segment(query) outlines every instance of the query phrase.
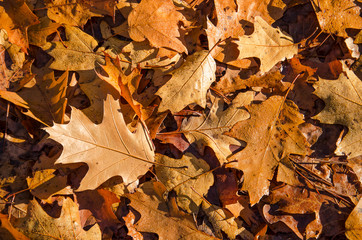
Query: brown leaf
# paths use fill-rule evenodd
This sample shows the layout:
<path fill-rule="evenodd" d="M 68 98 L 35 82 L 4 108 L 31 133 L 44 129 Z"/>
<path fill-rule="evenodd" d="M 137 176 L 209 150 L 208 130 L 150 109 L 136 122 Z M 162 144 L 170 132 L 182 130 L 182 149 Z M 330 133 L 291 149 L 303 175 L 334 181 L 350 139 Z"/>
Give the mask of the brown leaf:
<path fill-rule="evenodd" d="M 128 19 L 129 31 L 130 37 L 134 40 L 140 42 L 146 39 L 148 39 L 152 46 L 158 47 L 165 47 L 173 49 L 180 53 L 188 51 L 180 39 L 179 24 L 181 22 L 186 22 L 186 20 L 181 13 L 177 12 L 172 0 L 153 1 L 151 0 L 142 0 L 132 11 L 129 15 Z"/>
<path fill-rule="evenodd" d="M 337 80 L 331 80 L 321 79 L 314 85 L 315 91 L 314 93 L 325 101 L 326 106 L 323 111 L 313 118 L 320 120 L 322 123 L 335 124 L 340 124 L 348 127 L 349 130 L 342 140 L 337 146 L 335 153 L 339 155 L 346 155 L 351 158 L 361 155 L 362 143 L 361 135 L 362 129 L 361 121 L 362 121 L 361 109 L 362 101 L 362 84 L 360 79 L 354 74 L 352 70 L 349 70 L 345 64 L 343 64 L 343 68 L 346 74 L 342 73 Z"/>
<path fill-rule="evenodd" d="M 288 100 L 284 101 L 283 97 L 278 96 L 274 96 L 260 104 L 252 104 L 246 108 L 251 115 L 250 119 L 239 122 L 226 134 L 237 139 L 243 140 L 247 143 L 246 148 L 231 156 L 229 160 L 238 160 L 238 163 L 231 163 L 230 166 L 236 167 L 244 172 L 245 180 L 242 188 L 248 191 L 250 196 L 250 201 L 252 205 L 258 202 L 263 195 L 267 195 L 269 191 L 269 182 L 272 178 L 276 167 L 280 164 L 282 159 L 292 153 L 303 155 L 307 153 L 308 144 L 297 126 L 303 122 L 302 117 L 294 103 Z"/>
<path fill-rule="evenodd" d="M 59 23 L 55 23 L 51 21 L 48 17 L 44 17 L 40 19 L 40 23 L 36 25 L 30 26 L 28 30 L 29 39 L 29 43 L 33 45 L 35 45 L 41 47 L 47 43 L 46 38 L 51 34 L 56 32 L 57 28 L 61 26 Z"/>
<path fill-rule="evenodd" d="M 29 238 L 24 235 L 12 226 L 10 222 L 9 221 L 9 216 L 2 214 L 0 214 L 0 219 L 1 223 L 0 234 L 3 239 L 8 239 L 25 240 L 29 240 Z M 3 231 L 4 228 L 5 230 L 6 228 L 7 232 Z"/>
<path fill-rule="evenodd" d="M 214 181 L 212 172 L 209 172 L 210 168 L 208 164 L 203 159 L 197 158 L 192 153 L 185 153 L 181 159 L 175 159 L 158 153 L 155 158 L 157 163 L 162 165 L 155 165 L 156 174 L 158 178 L 166 187 L 168 191 L 174 190 L 177 195 L 177 203 L 182 209 L 190 213 L 197 213 L 199 209 L 199 206 L 203 200 L 200 196 L 205 195 L 213 184 Z"/>
<path fill-rule="evenodd" d="M 239 52 L 240 52 L 238 57 L 239 59 L 251 57 L 258 57 L 261 62 L 260 68 L 261 72 L 268 72 L 276 63 L 285 59 L 286 58 L 292 58 L 297 52 L 298 47 L 293 43 L 293 39 L 289 36 L 281 32 L 281 30 L 272 27 L 260 17 L 256 17 L 254 25 L 255 29 L 252 35 L 244 36 L 238 38 L 240 39 L 234 42 L 238 45 Z"/>
<path fill-rule="evenodd" d="M 242 107 L 249 104 L 253 100 L 254 92 L 249 92 L 245 93 L 239 93 L 228 108 L 224 111 L 224 102 L 219 98 L 215 98 L 212 106 L 207 115 L 203 115 L 199 117 L 194 116 L 190 118 L 182 123 L 180 131 L 182 131 L 190 143 L 195 143 L 200 154 L 204 156 L 204 150 L 206 146 L 211 147 L 222 165 L 232 153 L 230 149 L 230 144 L 239 147 L 243 146 L 240 142 L 233 138 L 222 134 L 231 128 L 236 122 L 247 119 L 250 115 Z"/>
<path fill-rule="evenodd" d="M 54 123 L 63 123 L 66 105 L 67 104 L 66 93 L 68 77 L 68 72 L 65 72 L 62 76 L 55 80 L 53 71 L 43 75 L 41 79 L 39 76 L 36 80 L 34 79 L 25 86 L 18 92 L 0 91 L 0 97 L 17 105 L 26 109 L 23 113 L 37 120 L 50 126 Z"/>
<path fill-rule="evenodd" d="M 4 28 L 7 32 L 9 36 L 9 41 L 21 47 L 22 51 L 27 53 L 28 43 L 27 30 L 29 26 L 39 23 L 38 18 L 29 8 L 27 4 L 22 0 L 13 0 L 9 1 L 0 1 L 0 28 Z"/>
<path fill-rule="evenodd" d="M 346 38 L 349 36 L 346 32 L 346 29 L 361 29 L 362 23 L 362 18 L 360 15 L 360 7 L 356 6 L 353 0 L 334 1 L 326 0 L 318 0 L 318 2 L 314 1 L 311 2 L 314 8 L 321 27 L 325 32 L 333 34 Z"/>
<path fill-rule="evenodd" d="M 188 239 L 192 240 L 215 239 L 215 238 L 207 235 L 197 229 L 191 215 L 188 215 L 182 218 L 177 218 L 168 216 L 168 208 L 162 197 L 157 194 L 152 182 L 148 182 L 142 185 L 141 189 L 136 189 L 136 192 L 132 194 L 126 194 L 126 197 L 131 200 L 130 206 L 141 214 L 141 219 L 134 225 L 138 232 L 153 232 L 157 233 L 160 240 L 165 240 Z M 172 228 L 172 234 L 170 231 Z"/>
<path fill-rule="evenodd" d="M 188 56 L 182 66 L 171 72 L 172 78 L 157 91 L 156 95 L 159 95 L 162 99 L 161 103 L 158 110 L 161 112 L 169 110 L 173 113 L 180 111 L 189 104 L 195 103 L 205 108 L 206 100 L 206 93 L 212 83 L 215 79 L 216 64 L 209 52 L 204 50 L 205 51 L 200 51 Z"/>
<path fill-rule="evenodd" d="M 69 0 L 51 0 L 46 5 L 48 10 L 47 13 L 48 17 L 58 23 L 73 26 L 77 26 L 82 27 L 91 17 L 100 16 L 102 15 L 92 12 L 89 8 L 90 6 L 85 4 L 84 5 L 85 1 Z"/>
<path fill-rule="evenodd" d="M 81 226 L 79 213 L 77 204 L 70 198 L 60 198 L 63 200 L 57 202 L 62 205 L 61 215 L 57 218 L 54 218 L 48 215 L 42 208 L 36 200 L 31 200 L 28 207 L 26 217 L 17 219 L 12 218 L 12 224 L 23 233 L 31 239 L 47 240 L 50 237 L 58 239 L 74 239 L 75 237 L 78 239 L 101 239 L 101 232 L 98 225 L 93 226 L 87 231 L 83 230 Z"/>
<path fill-rule="evenodd" d="M 122 113 L 119 109 L 119 103 L 108 96 L 105 105 L 103 122 L 97 126 L 93 123 L 79 110 L 73 109 L 70 123 L 66 125 L 55 124 L 52 128 L 45 128 L 52 139 L 59 142 L 63 145 L 64 149 L 60 157 L 55 163 L 64 164 L 83 162 L 87 163 L 89 170 L 81 182 L 78 191 L 94 189 L 113 176 L 121 176 L 125 184 L 129 184 L 135 181 L 141 176 L 146 173 L 152 164 L 153 160 L 153 146 L 148 136 L 147 130 L 139 123 L 137 127 L 136 133 L 131 133 L 125 124 Z"/>
<path fill-rule="evenodd" d="M 116 231 L 118 226 L 121 224 L 112 210 L 112 204 L 120 202 L 120 201 L 115 194 L 107 190 L 102 189 L 98 189 L 93 191 L 85 191 L 76 193 L 77 199 L 79 206 L 79 210 L 86 209 L 90 210 L 95 218 L 98 219 L 98 223 L 103 233 L 106 228 L 110 228 L 112 231 Z"/>

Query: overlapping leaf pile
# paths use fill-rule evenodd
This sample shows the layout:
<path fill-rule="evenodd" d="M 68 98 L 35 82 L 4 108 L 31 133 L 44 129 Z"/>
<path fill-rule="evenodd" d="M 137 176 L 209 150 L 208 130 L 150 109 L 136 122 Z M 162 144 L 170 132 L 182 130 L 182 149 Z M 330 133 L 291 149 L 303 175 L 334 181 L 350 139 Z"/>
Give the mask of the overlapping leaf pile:
<path fill-rule="evenodd" d="M 263 239 L 362 239 L 361 209 L 362 63 L 360 51 L 362 42 L 361 2 L 350 0 L 289 1 L 281 0 L 139 0 L 0 0 L 0 89 L 1 133 L 0 180 L 1 239 Z"/>

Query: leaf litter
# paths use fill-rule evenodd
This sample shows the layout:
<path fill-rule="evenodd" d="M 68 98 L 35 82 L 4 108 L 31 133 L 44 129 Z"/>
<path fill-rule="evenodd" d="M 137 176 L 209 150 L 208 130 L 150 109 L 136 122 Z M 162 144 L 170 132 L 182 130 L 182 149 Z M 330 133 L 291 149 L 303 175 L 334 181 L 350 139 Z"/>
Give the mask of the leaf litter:
<path fill-rule="evenodd" d="M 360 239 L 361 234 L 361 101 L 361 16 L 360 1 L 334 1 L 188 0 L 104 0 L 53 0 L 0 0 L 0 168 L 0 184 L 1 236 L 18 239 L 306 239 Z"/>

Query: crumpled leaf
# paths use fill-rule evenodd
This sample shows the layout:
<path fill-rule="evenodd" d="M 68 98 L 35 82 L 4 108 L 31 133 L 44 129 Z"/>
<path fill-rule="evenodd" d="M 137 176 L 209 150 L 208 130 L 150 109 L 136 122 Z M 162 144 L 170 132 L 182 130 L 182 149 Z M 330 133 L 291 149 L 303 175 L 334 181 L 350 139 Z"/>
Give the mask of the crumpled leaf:
<path fill-rule="evenodd" d="M 67 104 L 66 93 L 68 78 L 68 72 L 63 73 L 63 75 L 56 80 L 55 80 L 53 71 L 44 75 L 42 79 L 33 79 L 33 81 L 28 83 L 29 87 L 25 86 L 18 92 L 0 91 L 0 97 L 15 104 L 16 105 L 24 108 L 28 111 L 23 111 L 24 114 L 50 126 L 55 122 L 58 123 L 62 123 L 63 121 L 66 105 Z"/>
<path fill-rule="evenodd" d="M 141 214 L 141 217 L 138 222 L 134 224 L 137 231 L 142 232 L 153 232 L 157 233 L 160 240 L 169 240 L 188 239 L 192 240 L 215 239 L 214 237 L 209 236 L 205 233 L 198 230 L 195 225 L 193 218 L 189 215 L 185 215 L 183 218 L 169 217 L 167 204 L 162 197 L 162 193 L 164 193 L 165 189 L 159 189 L 155 183 L 147 182 L 142 185 L 140 189 L 136 189 L 136 192 L 132 194 L 126 194 L 126 197 L 131 200 L 130 206 Z"/>
<path fill-rule="evenodd" d="M 73 202 L 71 198 L 61 198 L 62 209 L 59 218 L 54 218 L 48 215 L 42 208 L 36 200 L 31 200 L 28 206 L 26 218 L 12 219 L 11 224 L 25 235 L 31 239 L 47 240 L 50 238 L 69 240 L 74 239 L 101 239 L 101 232 L 98 225 L 93 225 L 87 232 L 81 227 L 79 211 L 77 203 Z"/>
<path fill-rule="evenodd" d="M 48 17 L 44 17 L 40 19 L 40 23 L 36 25 L 30 26 L 28 30 L 29 39 L 29 43 L 40 47 L 46 44 L 46 38 L 51 34 L 56 32 L 57 28 L 61 26 L 59 23 L 55 23 L 51 21 Z"/>
<path fill-rule="evenodd" d="M 234 217 L 229 213 L 223 209 L 215 205 L 211 205 L 207 203 L 203 202 L 201 207 L 208 217 L 209 220 L 213 226 L 217 237 L 223 238 L 221 231 L 225 233 L 230 239 L 236 239 L 236 236 L 240 236 L 242 240 L 243 239 L 249 240 L 254 239 L 254 236 L 247 230 L 242 226 L 242 222 L 238 219 Z"/>
<path fill-rule="evenodd" d="M 29 26 L 39 23 L 38 18 L 29 8 L 27 4 L 22 0 L 13 0 L 9 1 L 5 0 L 0 2 L 0 28 L 4 28 L 7 32 L 9 37 L 9 41 L 14 44 L 20 46 L 23 52 L 27 53 L 28 41 L 27 30 Z"/>
<path fill-rule="evenodd" d="M 317 1 L 312 1 L 313 6 L 315 10 L 319 23 L 321 27 L 326 33 L 335 34 L 342 37 L 347 38 L 348 34 L 346 33 L 346 29 L 361 29 L 362 23 L 362 18 L 360 14 L 361 9 L 355 4 L 353 0 L 341 0 L 337 1 L 323 0 L 319 0 Z"/>
<path fill-rule="evenodd" d="M 324 101 L 326 105 L 322 112 L 313 118 L 315 118 L 323 123 L 332 124 L 340 124 L 348 127 L 348 132 L 337 146 L 335 153 L 342 156 L 344 154 L 351 158 L 361 155 L 362 143 L 361 133 L 362 131 L 362 115 L 360 114 L 362 109 L 362 84 L 360 79 L 343 63 L 343 68 L 346 74 L 342 73 L 337 80 L 328 80 L 320 78 L 318 82 L 312 86 L 316 89 L 314 93 Z"/>
<path fill-rule="evenodd" d="M 158 47 L 165 47 L 173 49 L 180 53 L 188 51 L 180 39 L 179 24 L 181 22 L 186 22 L 186 20 L 182 14 L 176 10 L 172 0 L 152 1 L 154 0 L 142 0 L 141 3 L 136 6 L 128 16 L 129 34 L 134 41 L 140 42 L 148 39 L 152 46 Z"/>
<path fill-rule="evenodd" d="M 183 122 L 180 129 L 191 144 L 195 143 L 201 155 L 204 155 L 204 150 L 206 146 L 211 147 L 214 151 L 221 164 L 227 161 L 226 159 L 231 155 L 230 145 L 234 145 L 240 147 L 241 143 L 234 138 L 222 134 L 231 128 L 236 122 L 249 118 L 249 113 L 240 107 L 250 104 L 253 98 L 253 92 L 248 92 L 246 93 L 239 93 L 228 108 L 224 111 L 224 104 L 223 100 L 219 98 L 215 98 L 212 106 L 207 116 L 205 115 L 198 117 L 191 117 L 186 121 Z"/>
<path fill-rule="evenodd" d="M 93 51 L 98 45 L 97 41 L 91 36 L 87 34 L 83 31 L 76 27 L 71 27 L 67 26 L 69 27 L 65 27 L 65 31 L 68 41 L 47 43 L 41 48 L 45 51 L 53 57 L 54 57 L 54 61 L 50 66 L 50 68 L 63 71 L 67 70 L 71 71 L 82 70 L 89 70 L 95 68 L 95 62 L 103 63 L 103 57 L 100 49 L 96 52 Z"/>
<path fill-rule="evenodd" d="M 265 205 L 263 210 L 264 216 L 269 223 L 275 223 L 279 221 L 284 222 L 299 238 L 303 239 L 303 232 L 301 233 L 297 226 L 301 225 L 305 226 L 305 232 L 308 238 L 317 238 L 322 232 L 323 225 L 321 221 L 320 212 L 322 205 L 325 201 L 319 193 L 312 192 L 302 188 L 286 185 L 272 191 L 265 201 L 269 204 Z M 299 220 L 292 215 L 301 215 L 303 214 L 314 214 L 315 219 L 306 225 L 302 223 L 303 219 Z"/>
<path fill-rule="evenodd" d="M 163 155 L 156 155 L 156 162 L 161 164 L 155 166 L 157 177 L 166 187 L 168 191 L 173 189 L 176 193 L 178 206 L 190 213 L 197 213 L 200 205 L 203 200 L 201 196 L 205 195 L 213 184 L 214 180 L 212 172 L 207 173 L 210 169 L 209 165 L 203 159 L 199 159 L 190 153 L 185 153 L 181 159 L 176 159 Z"/>
<path fill-rule="evenodd" d="M 63 145 L 64 149 L 56 164 L 65 164 L 82 162 L 87 163 L 89 170 L 81 182 L 78 191 L 89 190 L 94 189 L 113 176 L 121 176 L 125 184 L 127 185 L 135 181 L 141 176 L 146 173 L 151 166 L 153 161 L 153 146 L 148 136 L 147 129 L 138 122 L 136 133 L 131 133 L 128 129 L 124 121 L 122 112 L 119 111 L 119 103 L 108 96 L 105 103 L 103 123 L 96 125 L 90 120 L 79 110 L 73 108 L 70 123 L 66 125 L 55 124 L 52 128 L 45 128 L 52 139 L 59 142 Z"/>
<path fill-rule="evenodd" d="M 160 96 L 162 100 L 158 110 L 161 112 L 169 110 L 173 113 L 180 111 L 189 104 L 195 103 L 205 108 L 206 100 L 206 93 L 212 83 L 215 79 L 216 64 L 214 60 L 208 52 L 204 50 L 195 53 L 187 57 L 184 64 L 179 68 L 170 73 L 172 76 L 170 80 L 157 91 L 156 95 Z"/>
<path fill-rule="evenodd" d="M 358 203 L 351 213 L 347 219 L 345 223 L 346 230 L 345 234 L 349 240 L 358 240 L 362 238 L 362 199 L 360 199 Z"/>
<path fill-rule="evenodd" d="M 281 32 L 281 30 L 272 27 L 260 17 L 256 16 L 255 19 L 254 30 L 253 34 L 249 35 L 245 35 L 239 38 L 235 43 L 238 44 L 239 55 L 238 57 L 239 59 L 251 57 L 255 57 L 259 58 L 261 62 L 260 67 L 260 72 L 267 72 L 277 63 L 287 58 L 292 58 L 294 54 L 297 54 L 298 46 L 293 43 L 293 39 L 289 36 Z"/>
<path fill-rule="evenodd" d="M 303 135 L 298 128 L 299 124 L 303 123 L 302 115 L 295 104 L 288 100 L 284 101 L 284 98 L 280 96 L 273 96 L 260 104 L 252 104 L 246 107 L 251 116 L 249 119 L 236 123 L 230 131 L 224 134 L 245 141 L 247 145 L 243 150 L 229 157 L 229 160 L 236 160 L 238 161 L 227 165 L 240 169 L 244 172 L 244 181 L 242 189 L 249 191 L 250 201 L 252 205 L 258 202 L 262 196 L 268 194 L 270 181 L 273 177 L 276 167 L 281 164 L 281 160 L 290 154 L 298 154 L 303 155 L 307 153 L 306 149 L 309 145 Z"/>
<path fill-rule="evenodd" d="M 48 17 L 58 23 L 62 24 L 66 24 L 72 26 L 77 26 L 82 27 L 91 17 L 100 16 L 102 15 L 92 12 L 86 4 L 83 3 L 86 1 L 70 0 L 52 0 L 46 5 L 48 10 L 47 13 Z M 104 1 L 101 2 L 105 5 Z"/>

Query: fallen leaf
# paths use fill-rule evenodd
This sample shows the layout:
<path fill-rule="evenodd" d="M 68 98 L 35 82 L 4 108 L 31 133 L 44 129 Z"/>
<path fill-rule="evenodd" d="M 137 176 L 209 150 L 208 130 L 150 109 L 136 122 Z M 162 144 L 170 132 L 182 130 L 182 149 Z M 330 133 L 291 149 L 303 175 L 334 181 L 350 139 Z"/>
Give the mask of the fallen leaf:
<path fill-rule="evenodd" d="M 326 105 L 322 112 L 313 118 L 315 118 L 323 123 L 332 124 L 340 124 L 348 127 L 349 131 L 343 138 L 341 142 L 337 146 L 335 153 L 339 155 L 346 155 L 351 158 L 361 155 L 362 143 L 361 135 L 362 127 L 361 123 L 362 119 L 361 113 L 362 97 L 362 84 L 360 79 L 343 63 L 343 70 L 346 72 L 341 74 L 337 80 L 328 80 L 320 78 L 318 82 L 312 86 L 316 89 L 314 93 L 324 101 Z"/>
<path fill-rule="evenodd" d="M 362 218 L 361 214 L 362 210 L 362 200 L 360 199 L 358 203 L 351 213 L 347 219 L 345 223 L 346 230 L 345 234 L 349 240 L 357 240 L 362 238 Z"/>
<path fill-rule="evenodd" d="M 216 64 L 209 52 L 204 50 L 205 51 L 200 51 L 188 56 L 183 65 L 170 73 L 172 76 L 170 80 L 158 90 L 156 94 L 162 98 L 158 111 L 161 112 L 169 110 L 173 113 L 180 111 L 189 104 L 195 103 L 205 108 L 206 100 L 206 93 L 212 83 L 215 79 Z"/>
<path fill-rule="evenodd" d="M 51 21 L 48 17 L 44 17 L 40 19 L 40 23 L 29 27 L 28 29 L 29 41 L 30 44 L 35 45 L 41 47 L 47 43 L 46 38 L 53 33 L 57 32 L 57 27 L 58 29 L 61 25 L 59 23 L 55 23 Z"/>
<path fill-rule="evenodd" d="M 259 58 L 261 62 L 260 67 L 260 72 L 267 72 L 277 63 L 287 58 L 288 59 L 293 57 L 293 55 L 297 53 L 298 46 L 293 43 L 293 39 L 286 34 L 282 33 L 280 29 L 274 28 L 272 27 L 260 17 L 255 17 L 254 32 L 250 35 L 245 35 L 239 38 L 235 43 L 238 44 L 239 54 L 238 59 L 251 57 L 255 57 Z"/>
<path fill-rule="evenodd" d="M 111 229 L 112 231 L 116 231 L 118 226 L 122 225 L 112 210 L 112 204 L 120 202 L 120 201 L 115 194 L 107 190 L 103 189 L 99 189 L 92 191 L 91 190 L 76 193 L 78 204 L 80 210 L 86 209 L 90 210 L 95 218 L 99 220 L 97 222 L 103 232 L 107 228 Z"/>
<path fill-rule="evenodd" d="M 320 0 L 316 1 L 314 0 L 311 2 L 315 10 L 319 23 L 321 27 L 326 33 L 335 34 L 344 38 L 348 38 L 348 34 L 346 33 L 346 29 L 361 29 L 362 23 L 362 18 L 360 15 L 360 7 L 356 5 L 353 0 L 334 1 L 324 0 Z"/>
<path fill-rule="evenodd" d="M 292 102 L 288 100 L 284 101 L 284 98 L 280 96 L 273 96 L 260 104 L 252 104 L 246 107 L 251 116 L 248 120 L 241 121 L 235 124 L 231 130 L 224 134 L 245 141 L 247 145 L 243 150 L 229 157 L 229 160 L 236 160 L 238 161 L 227 165 L 240 169 L 244 172 L 244 181 L 242 189 L 249 191 L 250 201 L 252 205 L 258 202 L 262 196 L 268 194 L 270 181 L 273 177 L 276 167 L 281 164 L 281 160 L 290 154 L 295 154 L 306 155 L 308 144 L 305 138 L 297 126 L 303 122 L 302 114 L 300 114 L 296 105 Z"/>
<path fill-rule="evenodd" d="M 204 156 L 204 150 L 206 146 L 211 147 L 214 151 L 221 164 L 223 164 L 232 153 L 230 149 L 230 145 L 241 147 L 242 145 L 239 141 L 229 136 L 223 135 L 223 133 L 231 128 L 235 123 L 246 119 L 250 116 L 246 110 L 242 109 L 243 106 L 250 104 L 254 96 L 253 92 L 248 92 L 246 93 L 239 93 L 228 108 L 224 111 L 224 104 L 223 100 L 219 98 L 215 98 L 212 106 L 207 115 L 191 117 L 182 123 L 180 131 L 183 132 L 190 143 L 195 143 L 200 154 Z"/>
<path fill-rule="evenodd" d="M 172 217 L 168 216 L 168 208 L 166 202 L 157 194 L 151 181 L 142 185 L 141 189 L 136 189 L 136 192 L 132 194 L 127 194 L 125 196 L 131 200 L 130 206 L 141 214 L 141 217 L 138 222 L 134 224 L 135 228 L 140 232 L 156 232 L 160 240 L 164 240 L 191 239 L 189 240 L 216 239 L 198 230 L 195 225 L 193 218 L 189 214 L 182 218 Z M 171 228 L 173 232 L 169 232 Z"/>
<path fill-rule="evenodd" d="M 165 47 L 173 49 L 180 53 L 188 51 L 180 39 L 179 24 L 181 22 L 186 22 L 185 17 L 180 12 L 176 11 L 176 8 L 172 0 L 153 1 L 151 0 L 142 0 L 141 3 L 136 6 L 128 16 L 129 34 L 134 41 L 140 42 L 148 39 L 151 45 L 157 47 Z"/>
<path fill-rule="evenodd" d="M 23 52 L 27 53 L 27 48 L 29 47 L 28 42 L 28 38 L 27 33 L 28 27 L 39 23 L 38 18 L 29 8 L 27 4 L 22 0 L 13 0 L 9 1 L 0 1 L 0 28 L 4 28 L 7 32 L 9 37 L 9 41 L 14 44 L 20 46 Z"/>
<path fill-rule="evenodd" d="M 96 17 L 96 16 L 100 17 L 102 15 L 92 12 L 86 4 L 83 3 L 86 1 L 68 0 L 51 0 L 46 5 L 48 10 L 47 13 L 48 17 L 58 23 L 72 26 L 76 26 L 83 27 L 86 22 L 92 17 Z"/>
<path fill-rule="evenodd" d="M 16 105 L 25 108 L 24 114 L 33 118 L 41 122 L 51 126 L 53 122 L 62 123 L 64 117 L 66 105 L 67 104 L 66 93 L 68 77 L 68 72 L 66 72 L 55 81 L 53 70 L 52 72 L 45 74 L 42 78 L 33 79 L 33 81 L 28 83 L 29 87 L 25 86 L 18 92 L 0 91 L 0 97 L 15 104 Z"/>
<path fill-rule="evenodd" d="M 28 206 L 26 217 L 17 219 L 12 218 L 11 222 L 15 228 L 19 229 L 22 233 L 31 239 L 36 239 L 43 240 L 51 238 L 71 240 L 75 238 L 80 239 L 101 239 L 101 232 L 98 225 L 95 225 L 87 231 L 83 230 L 80 223 L 80 218 L 77 204 L 70 198 L 63 198 L 61 202 L 62 206 L 61 214 L 58 218 L 54 218 L 48 215 L 42 208 L 36 200 L 31 200 Z"/>
<path fill-rule="evenodd" d="M 210 169 L 209 165 L 202 159 L 197 158 L 190 153 L 185 153 L 181 159 L 176 159 L 160 154 L 156 155 L 156 163 L 160 163 L 155 166 L 157 178 L 166 186 L 168 191 L 174 190 L 177 195 L 177 203 L 181 208 L 190 213 L 197 213 L 200 205 L 204 199 L 199 196 L 205 195 L 214 182 L 213 176 L 212 172 L 208 172 Z"/>
<path fill-rule="evenodd" d="M 257 18 L 260 17 L 266 22 L 270 25 L 283 16 L 283 14 L 286 9 L 286 5 L 283 0 L 237 0 L 238 5 L 240 5 L 239 10 L 243 15 L 244 20 L 252 22 L 257 21 Z"/>
<path fill-rule="evenodd" d="M 64 149 L 56 164 L 65 164 L 82 162 L 87 163 L 89 170 L 81 182 L 77 191 L 91 190 L 96 188 L 111 177 L 116 176 L 121 176 L 126 185 L 130 184 L 146 173 L 152 165 L 153 159 L 153 146 L 149 139 L 147 131 L 139 122 L 136 133 L 131 133 L 125 124 L 122 113 L 119 109 L 119 103 L 108 96 L 105 104 L 103 122 L 97 125 L 93 123 L 79 110 L 73 108 L 71 122 L 66 125 L 55 124 L 52 128 L 45 128 L 52 139 L 59 142 L 63 145 Z"/>
<path fill-rule="evenodd" d="M 230 213 L 219 207 L 214 205 L 210 205 L 209 203 L 203 202 L 201 207 L 208 217 L 209 220 L 213 226 L 216 233 L 216 236 L 222 238 L 223 236 L 221 232 L 223 232 L 231 239 L 236 239 L 237 236 L 239 236 L 243 239 L 249 240 L 254 239 L 253 235 L 247 230 L 242 226 L 242 222 L 238 219 L 230 215 Z"/>
<path fill-rule="evenodd" d="M 94 52 L 94 50 L 98 45 L 97 41 L 91 36 L 87 34 L 78 28 L 68 26 L 70 27 L 65 27 L 65 33 L 68 39 L 68 41 L 47 43 L 41 48 L 49 54 L 55 59 L 50 66 L 51 69 L 66 71 L 89 70 L 95 68 L 95 63 L 98 62 L 103 63 L 103 57 L 99 48 L 97 52 Z"/>

